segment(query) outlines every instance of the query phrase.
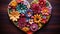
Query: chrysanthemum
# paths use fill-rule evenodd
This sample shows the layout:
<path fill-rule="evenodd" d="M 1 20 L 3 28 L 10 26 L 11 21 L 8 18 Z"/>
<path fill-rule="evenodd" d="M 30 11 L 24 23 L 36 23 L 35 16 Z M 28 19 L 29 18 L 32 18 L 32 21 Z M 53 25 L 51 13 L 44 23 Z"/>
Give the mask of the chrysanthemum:
<path fill-rule="evenodd" d="M 38 13 L 40 14 L 41 8 L 39 5 L 40 4 L 31 4 L 31 8 L 35 14 Z"/>
<path fill-rule="evenodd" d="M 20 15 L 18 11 L 13 10 L 13 11 L 9 13 L 9 16 L 12 21 L 17 21 L 17 18 L 18 20 Z"/>
<path fill-rule="evenodd" d="M 44 15 L 49 15 L 50 13 L 49 8 L 43 7 L 41 12 L 43 16 Z"/>
<path fill-rule="evenodd" d="M 19 3 L 21 4 L 18 4 L 16 8 L 18 12 L 19 11 L 20 13 L 24 13 L 25 15 L 27 8 L 27 6 L 23 4 Z"/>

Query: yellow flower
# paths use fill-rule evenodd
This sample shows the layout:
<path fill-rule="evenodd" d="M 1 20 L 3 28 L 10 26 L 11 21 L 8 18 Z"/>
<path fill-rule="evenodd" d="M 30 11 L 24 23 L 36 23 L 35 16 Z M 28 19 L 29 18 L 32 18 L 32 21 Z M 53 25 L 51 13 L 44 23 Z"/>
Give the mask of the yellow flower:
<path fill-rule="evenodd" d="M 38 23 L 39 29 L 43 28 L 42 27 L 42 24 L 40 23 Z"/>
<path fill-rule="evenodd" d="M 41 16 L 37 14 L 35 15 L 34 16 L 34 22 L 36 23 L 40 23 L 41 21 Z"/>
<path fill-rule="evenodd" d="M 14 1 L 11 1 L 9 5 L 14 6 L 14 7 L 17 6 L 17 2 L 13 0 Z"/>
<path fill-rule="evenodd" d="M 29 29 L 28 27 L 23 27 L 22 30 L 26 32 L 30 30 Z"/>
<path fill-rule="evenodd" d="M 50 15 L 48 16 L 47 17 L 47 21 L 48 21 L 51 15 Z"/>
<path fill-rule="evenodd" d="M 34 3 L 38 4 L 39 3 L 38 0 L 35 0 L 31 2 L 31 4 Z"/>
<path fill-rule="evenodd" d="M 18 11 L 12 10 L 14 11 L 10 12 L 9 16 L 12 21 L 17 21 L 17 18 L 18 20 L 20 15 Z"/>

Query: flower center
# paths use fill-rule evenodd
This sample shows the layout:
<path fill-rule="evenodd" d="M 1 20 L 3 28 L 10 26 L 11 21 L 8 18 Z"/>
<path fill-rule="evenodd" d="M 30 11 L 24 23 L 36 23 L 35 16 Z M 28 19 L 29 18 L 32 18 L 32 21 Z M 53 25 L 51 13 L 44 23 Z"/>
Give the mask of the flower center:
<path fill-rule="evenodd" d="M 21 10 L 23 9 L 22 7 Z"/>
<path fill-rule="evenodd" d="M 35 26 L 32 27 L 35 28 Z"/>
<path fill-rule="evenodd" d="M 43 4 L 43 2 L 40 3 Z"/>
<path fill-rule="evenodd" d="M 44 10 L 45 14 L 47 11 L 45 8 Z"/>
<path fill-rule="evenodd" d="M 37 21 L 40 19 L 36 18 Z"/>

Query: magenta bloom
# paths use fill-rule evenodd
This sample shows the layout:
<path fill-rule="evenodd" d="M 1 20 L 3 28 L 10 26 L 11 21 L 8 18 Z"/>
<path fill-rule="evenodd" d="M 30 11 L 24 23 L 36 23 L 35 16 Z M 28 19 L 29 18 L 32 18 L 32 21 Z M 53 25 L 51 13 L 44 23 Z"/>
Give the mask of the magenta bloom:
<path fill-rule="evenodd" d="M 40 4 L 33 4 L 32 3 L 31 8 L 35 14 L 38 13 L 40 13 L 41 9 L 42 8 L 38 5 Z"/>
<path fill-rule="evenodd" d="M 22 28 L 26 26 L 26 18 L 20 18 L 18 21 L 18 25 L 21 29 Z"/>

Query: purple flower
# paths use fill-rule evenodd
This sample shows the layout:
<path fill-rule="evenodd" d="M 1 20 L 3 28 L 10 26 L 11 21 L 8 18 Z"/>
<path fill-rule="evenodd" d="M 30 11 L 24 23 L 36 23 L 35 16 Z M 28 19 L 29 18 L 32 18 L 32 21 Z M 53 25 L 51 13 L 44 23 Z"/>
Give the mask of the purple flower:
<path fill-rule="evenodd" d="M 26 13 L 26 17 L 31 17 L 33 13 L 34 12 L 30 9 L 28 9 Z"/>
<path fill-rule="evenodd" d="M 35 32 L 36 31 L 38 30 L 38 25 L 36 24 L 32 24 L 30 27 L 31 31 Z"/>

